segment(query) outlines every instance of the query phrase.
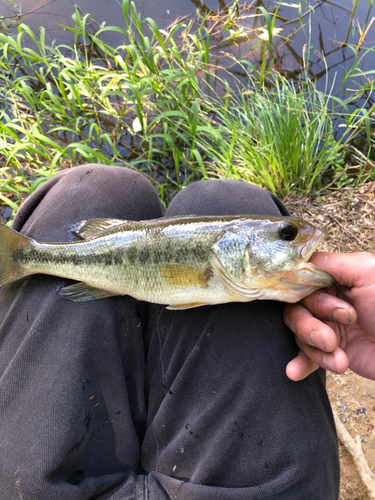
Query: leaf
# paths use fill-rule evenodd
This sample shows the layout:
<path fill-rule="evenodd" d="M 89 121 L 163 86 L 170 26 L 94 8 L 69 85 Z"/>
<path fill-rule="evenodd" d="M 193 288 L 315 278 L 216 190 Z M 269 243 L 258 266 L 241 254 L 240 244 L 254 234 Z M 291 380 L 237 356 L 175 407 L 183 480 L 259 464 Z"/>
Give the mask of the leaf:
<path fill-rule="evenodd" d="M 18 205 L 14 202 L 8 198 L 0 194 L 0 199 L 8 205 L 15 211 L 18 209 Z"/>
<path fill-rule="evenodd" d="M 258 36 L 259 39 L 264 40 L 269 40 L 269 33 L 268 29 L 262 28 L 259 29 L 263 32 L 259 35 Z M 276 36 L 281 32 L 284 30 L 281 28 L 274 27 L 272 30 L 272 36 Z"/>
<path fill-rule="evenodd" d="M 136 117 L 133 122 L 132 124 L 132 128 L 134 133 L 137 133 L 142 131 L 142 126 L 140 121 L 138 117 Z M 143 128 L 146 129 L 147 127 L 147 118 L 145 117 L 143 117 Z"/>

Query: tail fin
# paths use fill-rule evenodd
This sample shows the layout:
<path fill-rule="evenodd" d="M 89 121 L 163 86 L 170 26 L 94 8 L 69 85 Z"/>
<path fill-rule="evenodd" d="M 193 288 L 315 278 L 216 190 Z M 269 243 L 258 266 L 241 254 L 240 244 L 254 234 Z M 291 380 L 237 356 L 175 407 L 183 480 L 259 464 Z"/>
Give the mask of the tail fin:
<path fill-rule="evenodd" d="M 18 251 L 23 249 L 29 245 L 30 239 L 27 237 L 0 223 L 0 287 L 6 284 L 21 278 L 27 274 L 23 271 L 19 262 L 18 263 L 17 255 Z"/>

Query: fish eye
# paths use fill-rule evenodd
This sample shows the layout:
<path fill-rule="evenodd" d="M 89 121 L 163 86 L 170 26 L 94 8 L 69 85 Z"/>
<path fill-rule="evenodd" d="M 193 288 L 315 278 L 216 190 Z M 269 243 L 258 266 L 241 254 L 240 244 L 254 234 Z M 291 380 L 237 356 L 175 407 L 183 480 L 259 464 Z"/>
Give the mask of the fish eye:
<path fill-rule="evenodd" d="M 287 224 L 279 229 L 278 233 L 279 233 L 280 238 L 286 241 L 293 241 L 296 237 L 298 233 L 298 229 L 294 226 L 291 224 Z"/>

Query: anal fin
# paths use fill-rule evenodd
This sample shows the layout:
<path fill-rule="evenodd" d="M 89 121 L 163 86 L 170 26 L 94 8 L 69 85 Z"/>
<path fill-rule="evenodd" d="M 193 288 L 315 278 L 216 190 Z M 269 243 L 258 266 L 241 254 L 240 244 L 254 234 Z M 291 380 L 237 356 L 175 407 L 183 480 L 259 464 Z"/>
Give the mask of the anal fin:
<path fill-rule="evenodd" d="M 69 300 L 76 302 L 85 302 L 105 298 L 112 297 L 118 295 L 107 291 L 103 290 L 90 286 L 83 282 L 78 283 L 62 288 L 59 292 L 62 297 Z"/>

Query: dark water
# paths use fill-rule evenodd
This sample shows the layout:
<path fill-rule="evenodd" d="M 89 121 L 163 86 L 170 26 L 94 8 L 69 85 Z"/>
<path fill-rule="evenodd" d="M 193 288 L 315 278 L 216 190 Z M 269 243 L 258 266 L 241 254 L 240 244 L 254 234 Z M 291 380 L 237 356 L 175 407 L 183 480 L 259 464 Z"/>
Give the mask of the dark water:
<path fill-rule="evenodd" d="M 90 13 L 100 24 L 103 20 L 108 25 L 122 25 L 123 17 L 121 7 L 121 1 L 110 0 L 58 0 L 16 0 L 15 3 L 22 8 L 22 20 L 36 30 L 40 26 L 47 28 L 50 38 L 60 43 L 71 39 L 69 35 L 56 25 L 60 24 L 72 25 L 71 18 L 76 5 L 83 13 Z M 177 16 L 191 15 L 198 8 L 204 11 L 211 11 L 216 12 L 227 8 L 232 2 L 227 2 L 223 0 L 207 0 L 204 7 L 198 0 L 136 0 L 135 4 L 138 11 L 143 13 L 144 17 L 149 17 L 159 21 L 161 27 L 166 26 L 175 20 Z M 0 15 L 7 17 L 14 16 L 17 11 L 5 0 L 0 0 Z"/>

